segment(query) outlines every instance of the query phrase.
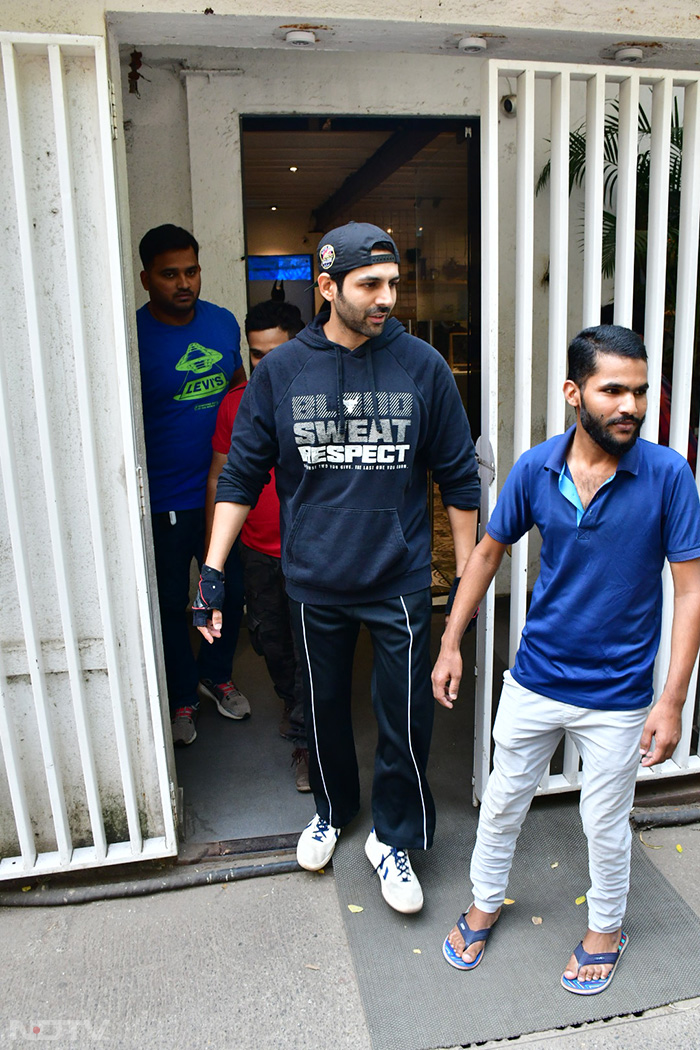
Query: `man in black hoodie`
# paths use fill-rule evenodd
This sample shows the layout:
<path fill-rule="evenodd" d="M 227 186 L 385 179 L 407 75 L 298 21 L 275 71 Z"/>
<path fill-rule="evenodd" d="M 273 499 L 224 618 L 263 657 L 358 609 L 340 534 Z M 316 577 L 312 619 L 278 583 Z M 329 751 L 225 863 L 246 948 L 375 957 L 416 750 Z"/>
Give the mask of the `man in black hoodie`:
<path fill-rule="evenodd" d="M 442 356 L 391 318 L 399 277 L 399 252 L 386 231 L 366 223 L 350 223 L 327 234 L 318 245 L 319 289 L 328 306 L 293 340 L 270 352 L 256 368 L 238 410 L 228 461 L 220 476 L 213 530 L 195 607 L 195 623 L 209 643 L 220 634 L 224 559 L 274 466 L 281 511 L 282 565 L 305 676 L 305 711 L 310 757 L 310 780 L 318 811 L 299 839 L 296 858 L 304 869 L 319 870 L 331 859 L 340 831 L 359 810 L 359 781 L 350 710 L 352 662 L 360 624 L 369 628 L 374 650 L 372 694 L 379 729 L 372 795 L 374 825 L 364 849 L 379 877 L 383 896 L 394 909 L 408 914 L 421 909 L 424 898 L 406 851 L 431 846 L 436 812 L 425 775 L 434 715 L 430 684 L 431 556 L 426 494 L 428 470 L 439 485 L 454 537 L 458 575 L 474 546 L 479 492 L 477 465 L 468 422 L 453 378 Z"/>

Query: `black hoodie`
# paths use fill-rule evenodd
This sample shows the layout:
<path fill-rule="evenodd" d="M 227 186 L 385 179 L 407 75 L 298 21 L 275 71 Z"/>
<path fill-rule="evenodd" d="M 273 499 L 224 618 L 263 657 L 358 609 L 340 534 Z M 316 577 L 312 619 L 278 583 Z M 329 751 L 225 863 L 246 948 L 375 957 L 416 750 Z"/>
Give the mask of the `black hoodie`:
<path fill-rule="evenodd" d="M 480 493 L 476 458 L 467 419 L 450 369 L 439 353 L 421 340 L 407 334 L 400 322 L 389 318 L 381 334 L 351 351 L 328 340 L 322 329 L 327 317 L 320 315 L 295 338 L 267 354 L 253 372 L 236 417 L 229 456 L 219 481 L 216 500 L 255 505 L 273 465 L 281 508 L 282 566 L 290 597 L 314 604 L 351 604 L 382 600 L 428 587 L 431 579 L 430 529 L 427 508 L 427 470 L 432 470 L 444 503 L 462 509 L 478 508 Z"/>

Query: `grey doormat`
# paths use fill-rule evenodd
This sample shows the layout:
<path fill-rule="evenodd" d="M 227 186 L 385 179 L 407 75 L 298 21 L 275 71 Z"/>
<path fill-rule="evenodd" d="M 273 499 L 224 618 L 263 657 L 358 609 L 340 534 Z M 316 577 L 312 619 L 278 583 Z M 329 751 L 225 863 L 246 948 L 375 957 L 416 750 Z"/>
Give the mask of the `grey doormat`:
<path fill-rule="evenodd" d="M 585 840 L 574 800 L 537 799 L 520 835 L 508 892 L 514 903 L 505 908 L 480 966 L 471 972 L 459 972 L 443 961 L 441 945 L 457 916 L 470 902 L 468 866 L 476 829 L 476 812 L 468 803 L 465 787 L 461 805 L 438 798 L 438 830 L 432 851 L 410 854 L 425 893 L 424 910 L 416 916 L 401 916 L 382 902 L 378 880 L 364 855 L 363 844 L 371 821 L 367 811 L 340 836 L 333 863 L 337 888 L 374 1050 L 424 1050 L 467 1045 L 641 1011 L 700 994 L 700 920 L 647 858 L 644 847 L 635 838 L 632 856 L 632 887 L 624 926 L 631 941 L 610 988 L 598 996 L 575 996 L 559 986 L 561 972 L 587 926 L 586 906 L 575 904 L 589 886 Z M 347 905 L 361 906 L 362 912 L 351 912 Z"/>

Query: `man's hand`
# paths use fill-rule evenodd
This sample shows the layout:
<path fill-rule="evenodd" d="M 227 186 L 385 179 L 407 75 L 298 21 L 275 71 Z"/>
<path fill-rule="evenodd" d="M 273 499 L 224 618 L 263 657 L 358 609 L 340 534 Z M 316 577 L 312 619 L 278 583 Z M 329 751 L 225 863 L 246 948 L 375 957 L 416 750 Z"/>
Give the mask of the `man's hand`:
<path fill-rule="evenodd" d="M 459 650 L 452 650 L 442 647 L 432 673 L 433 694 L 435 699 L 442 705 L 451 709 L 457 697 L 463 669 L 462 659 Z"/>
<path fill-rule="evenodd" d="M 651 710 L 646 721 L 640 743 L 640 752 L 642 756 L 641 766 L 649 767 L 663 762 L 671 757 L 681 738 L 682 733 L 681 706 L 665 701 L 663 695 Z M 653 739 L 654 745 L 654 751 L 650 751 Z"/>
<path fill-rule="evenodd" d="M 192 604 L 193 616 L 193 623 L 207 641 L 211 644 L 214 639 L 221 636 L 222 615 L 221 611 L 224 601 L 224 573 L 205 564 L 202 567 L 198 588 L 198 592 Z"/>

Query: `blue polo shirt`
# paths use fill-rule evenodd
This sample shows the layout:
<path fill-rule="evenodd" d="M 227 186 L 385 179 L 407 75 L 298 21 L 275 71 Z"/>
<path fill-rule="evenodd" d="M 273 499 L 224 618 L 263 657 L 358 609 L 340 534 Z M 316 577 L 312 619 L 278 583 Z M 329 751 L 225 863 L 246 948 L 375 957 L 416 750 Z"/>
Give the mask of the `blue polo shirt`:
<path fill-rule="evenodd" d="M 673 450 L 640 439 L 619 461 L 615 474 L 600 488 L 584 511 L 565 465 L 575 428 L 522 454 L 508 477 L 486 530 L 498 543 L 513 544 L 536 524 L 542 536 L 541 565 L 512 674 L 521 685 L 550 698 L 586 708 L 610 710 L 638 709 L 650 703 L 653 696 L 653 667 L 660 636 L 662 600 L 661 574 L 665 559 L 675 563 L 700 557 L 700 503 L 695 481 L 686 460 Z"/>

